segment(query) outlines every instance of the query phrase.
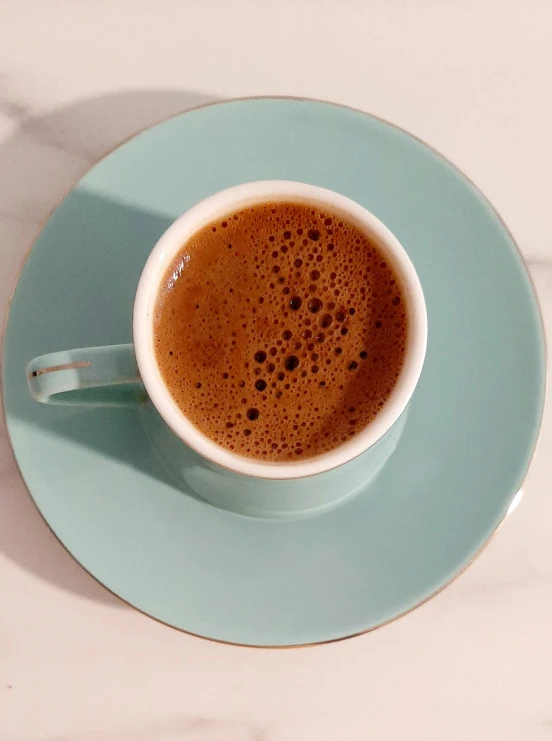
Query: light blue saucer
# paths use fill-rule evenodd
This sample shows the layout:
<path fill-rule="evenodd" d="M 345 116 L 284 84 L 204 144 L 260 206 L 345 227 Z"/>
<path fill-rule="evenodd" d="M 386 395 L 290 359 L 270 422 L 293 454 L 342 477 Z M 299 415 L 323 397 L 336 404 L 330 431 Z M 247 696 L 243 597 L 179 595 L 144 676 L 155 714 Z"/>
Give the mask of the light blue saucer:
<path fill-rule="evenodd" d="M 357 111 L 318 102 L 283 99 L 251 99 L 200 108 L 155 127 L 129 141 L 93 168 L 58 208 L 39 237 L 23 271 L 12 304 L 5 341 L 3 379 L 8 429 L 22 474 L 41 513 L 67 549 L 101 583 L 135 607 L 172 626 L 213 639 L 251 645 L 280 646 L 330 641 L 372 629 L 412 609 L 450 582 L 480 550 L 504 516 L 526 473 L 538 432 L 544 398 L 544 347 L 540 316 L 529 279 L 509 233 L 487 201 L 450 163 L 404 131 Z M 284 521 L 247 517 L 219 509 L 178 488 L 144 428 L 144 414 L 134 409 L 79 410 L 38 405 L 28 394 L 24 370 L 31 357 L 66 348 L 130 342 L 133 294 L 145 259 L 157 239 L 174 218 L 207 195 L 238 183 L 266 179 L 297 180 L 333 189 L 359 202 L 384 222 L 407 249 L 424 287 L 429 321 L 429 342 L 425 366 L 397 446 L 378 476 L 334 508 L 316 516 Z M 334 485 L 350 489 L 345 469 Z M 305 487 L 318 486 L 315 478 L 303 481 Z"/>

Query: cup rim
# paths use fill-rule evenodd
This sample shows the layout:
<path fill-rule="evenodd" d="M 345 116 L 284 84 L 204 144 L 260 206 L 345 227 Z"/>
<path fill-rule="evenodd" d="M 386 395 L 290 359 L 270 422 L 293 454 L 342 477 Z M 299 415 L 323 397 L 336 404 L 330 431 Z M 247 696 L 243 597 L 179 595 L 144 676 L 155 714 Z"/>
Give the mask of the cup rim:
<path fill-rule="evenodd" d="M 338 193 L 321 187 L 293 181 L 265 180 L 233 186 L 201 200 L 173 222 L 156 243 L 146 262 L 137 287 L 133 313 L 133 330 L 136 358 L 143 383 L 152 402 L 163 419 L 181 440 L 206 459 L 235 473 L 267 479 L 281 480 L 302 478 L 329 471 L 357 457 L 380 439 L 401 416 L 417 384 L 423 365 L 427 343 L 427 316 L 424 296 L 418 276 L 408 254 L 393 234 L 379 219 L 356 202 Z M 153 330 L 153 320 L 160 284 L 170 264 L 184 243 L 201 228 L 227 213 L 257 202 L 287 200 L 305 201 L 337 211 L 376 241 L 399 274 L 404 293 L 409 321 L 406 352 L 400 374 L 389 398 L 375 419 L 348 441 L 327 452 L 305 460 L 288 462 L 267 462 L 238 455 L 210 440 L 180 410 L 167 387 L 155 360 Z"/>

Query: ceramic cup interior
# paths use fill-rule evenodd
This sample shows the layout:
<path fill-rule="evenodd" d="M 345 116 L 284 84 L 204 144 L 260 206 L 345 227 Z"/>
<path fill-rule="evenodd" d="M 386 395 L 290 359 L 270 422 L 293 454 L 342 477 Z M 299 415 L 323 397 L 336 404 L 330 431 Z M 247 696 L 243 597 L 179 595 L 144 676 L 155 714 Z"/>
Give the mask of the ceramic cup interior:
<path fill-rule="evenodd" d="M 367 450 L 384 435 L 402 414 L 414 391 L 422 369 L 427 344 L 427 315 L 421 284 L 408 254 L 395 237 L 375 216 L 357 203 L 335 192 L 307 184 L 288 181 L 259 181 L 236 186 L 212 195 L 191 208 L 173 223 L 157 242 L 145 266 L 139 282 L 134 305 L 133 328 L 136 357 L 143 382 L 153 403 L 164 420 L 182 441 L 208 460 L 236 473 L 270 479 L 293 479 L 323 473 L 346 463 Z M 398 379 L 389 398 L 375 419 L 348 441 L 327 452 L 305 460 L 289 462 L 267 462 L 238 455 L 220 446 L 203 434 L 181 411 L 168 390 L 155 359 L 153 324 L 156 300 L 167 269 L 185 242 L 202 227 L 230 212 L 255 203 L 280 200 L 305 202 L 320 207 L 328 207 L 362 230 L 371 240 L 375 240 L 399 276 L 405 297 L 409 326 L 404 362 Z"/>

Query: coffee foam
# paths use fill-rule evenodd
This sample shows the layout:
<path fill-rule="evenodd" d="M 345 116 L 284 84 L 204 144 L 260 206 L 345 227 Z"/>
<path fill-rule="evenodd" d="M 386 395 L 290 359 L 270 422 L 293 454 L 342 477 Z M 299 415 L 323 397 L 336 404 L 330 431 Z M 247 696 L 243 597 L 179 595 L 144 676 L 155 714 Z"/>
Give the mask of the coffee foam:
<path fill-rule="evenodd" d="M 340 216 L 307 204 L 278 202 L 255 205 L 230 214 L 203 228 L 186 243 L 168 271 L 158 298 L 154 323 L 156 358 L 167 387 L 184 414 L 210 439 L 237 454 L 269 461 L 287 461 L 307 458 L 331 450 L 352 437 L 373 420 L 389 396 L 402 368 L 408 327 L 402 288 L 394 271 L 374 242 Z"/>

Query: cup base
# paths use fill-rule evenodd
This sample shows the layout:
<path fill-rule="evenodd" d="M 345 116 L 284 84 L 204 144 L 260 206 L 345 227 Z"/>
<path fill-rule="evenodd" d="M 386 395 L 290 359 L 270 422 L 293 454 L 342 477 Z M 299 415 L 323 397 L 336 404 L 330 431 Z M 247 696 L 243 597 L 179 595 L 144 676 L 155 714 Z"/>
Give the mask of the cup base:
<path fill-rule="evenodd" d="M 216 507 L 249 517 L 286 520 L 312 516 L 321 513 L 354 496 L 371 483 L 380 472 L 396 448 L 406 422 L 407 409 L 388 432 L 360 456 L 328 472 L 302 478 L 278 481 L 247 476 L 227 470 L 205 459 L 182 442 L 168 427 L 158 413 L 152 403 L 148 402 L 142 409 L 143 426 L 153 448 L 171 474 L 180 490 L 206 501 Z"/>

